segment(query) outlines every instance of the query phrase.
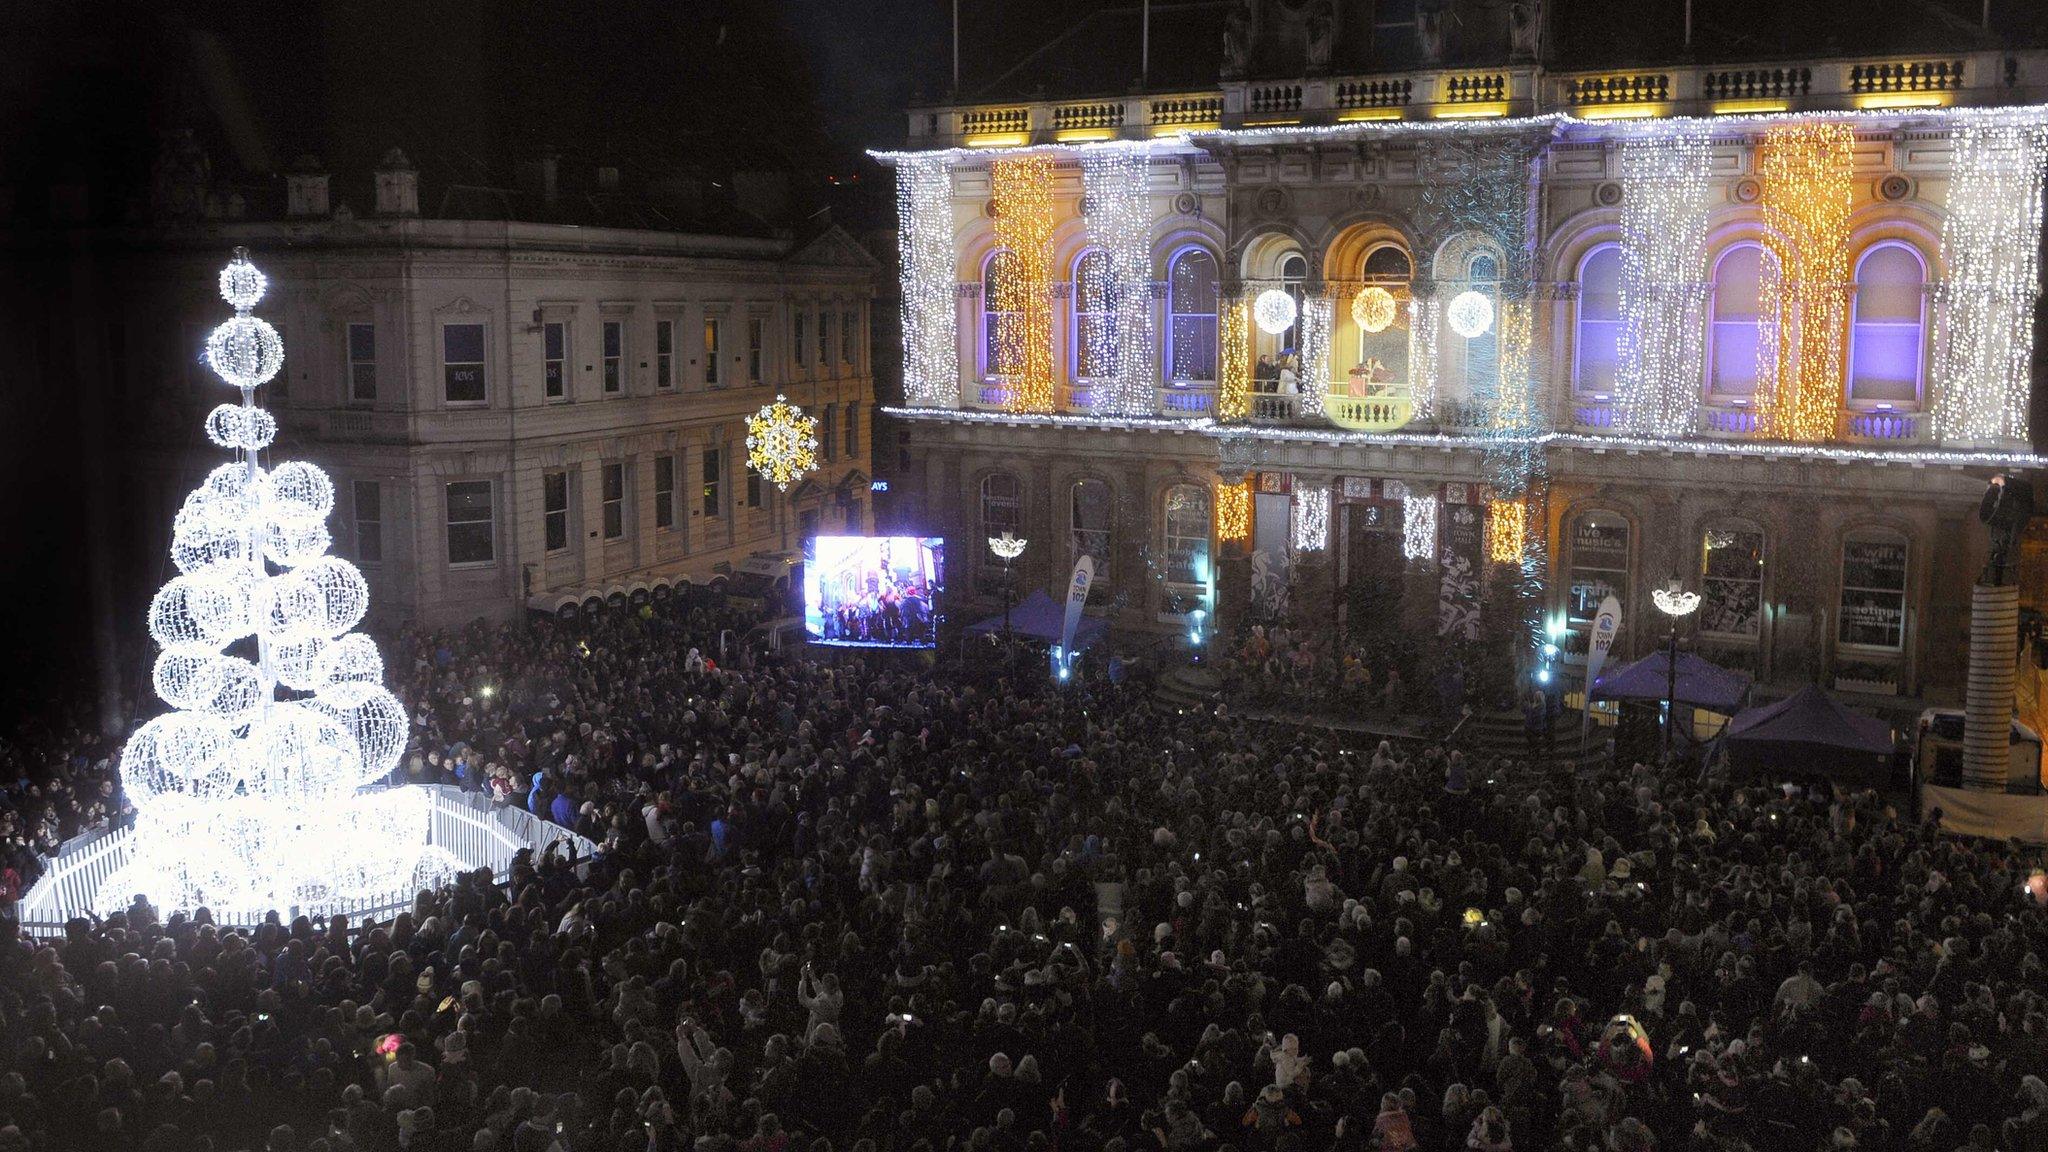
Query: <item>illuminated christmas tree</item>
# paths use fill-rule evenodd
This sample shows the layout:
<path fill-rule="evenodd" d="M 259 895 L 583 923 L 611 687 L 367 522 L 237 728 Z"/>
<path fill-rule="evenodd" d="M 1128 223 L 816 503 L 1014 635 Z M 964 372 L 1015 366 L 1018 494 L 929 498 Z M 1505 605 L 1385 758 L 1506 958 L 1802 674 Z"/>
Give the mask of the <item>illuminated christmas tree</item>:
<path fill-rule="evenodd" d="M 152 674 L 156 692 L 172 709 L 139 727 L 121 757 L 121 779 L 137 814 L 125 863 L 101 884 L 94 905 L 115 911 L 141 893 L 162 909 L 206 907 L 225 917 L 244 920 L 267 912 L 318 914 L 406 898 L 419 888 L 446 880 L 462 866 L 449 852 L 429 845 L 429 798 L 422 789 L 376 789 L 405 750 L 406 711 L 382 683 L 383 663 L 371 639 L 352 631 L 367 611 L 368 587 L 356 567 L 328 553 L 334 486 L 318 468 L 297 461 L 261 466 L 278 425 L 254 398 L 283 365 L 283 345 L 274 327 L 250 313 L 266 289 L 265 278 L 239 249 L 220 277 L 220 292 L 237 313 L 209 336 L 205 357 L 215 373 L 240 392 L 240 403 L 217 406 L 205 420 L 210 440 L 235 454 L 188 496 L 174 520 L 172 555 L 179 572 L 151 601 L 148 628 L 161 649 Z"/>

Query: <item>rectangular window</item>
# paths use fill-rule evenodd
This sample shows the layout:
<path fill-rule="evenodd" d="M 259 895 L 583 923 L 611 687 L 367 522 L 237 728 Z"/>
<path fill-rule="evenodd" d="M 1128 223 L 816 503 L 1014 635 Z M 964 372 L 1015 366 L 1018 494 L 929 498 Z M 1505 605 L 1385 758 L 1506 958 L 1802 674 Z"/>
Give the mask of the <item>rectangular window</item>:
<path fill-rule="evenodd" d="M 1840 644 L 1897 651 L 1903 647 L 1907 560 L 1907 545 L 1901 541 L 1885 539 L 1850 539 L 1843 546 L 1839 639 Z"/>
<path fill-rule="evenodd" d="M 818 431 L 819 449 L 823 462 L 830 463 L 836 459 L 837 446 L 836 433 L 836 408 L 828 403 L 822 407 L 819 413 L 819 424 Z"/>
<path fill-rule="evenodd" d="M 841 339 L 841 361 L 848 365 L 858 364 L 856 335 L 859 312 L 849 311 L 842 316 Z"/>
<path fill-rule="evenodd" d="M 378 482 L 357 480 L 352 483 L 353 510 L 355 526 L 356 560 L 362 566 L 374 566 L 382 562 L 381 509 L 381 487 Z"/>
<path fill-rule="evenodd" d="M 720 384 L 720 368 L 719 361 L 722 321 L 717 318 L 707 317 L 704 322 L 703 340 L 705 357 L 704 382 L 708 385 L 716 386 Z"/>
<path fill-rule="evenodd" d="M 607 320 L 602 322 L 603 389 L 606 394 L 617 394 L 623 390 L 624 376 L 624 350 L 623 321 Z"/>
<path fill-rule="evenodd" d="M 857 402 L 851 402 L 846 405 L 844 440 L 844 452 L 850 458 L 858 457 L 859 451 L 860 437 L 859 433 L 860 423 L 859 406 Z"/>
<path fill-rule="evenodd" d="M 1700 631 L 1752 640 L 1759 636 L 1763 609 L 1761 593 L 1764 558 L 1764 539 L 1762 533 L 1736 528 L 1709 529 L 1704 533 L 1702 595 L 1698 616 Z"/>
<path fill-rule="evenodd" d="M 658 389 L 668 389 L 673 387 L 674 321 L 665 319 L 656 321 L 656 384 Z"/>
<path fill-rule="evenodd" d="M 1589 513 L 1573 521 L 1569 537 L 1571 560 L 1567 598 L 1568 619 L 1577 622 L 1594 621 L 1604 599 L 1611 594 L 1624 604 L 1629 604 L 1630 524 L 1618 516 L 1602 513 Z"/>
<path fill-rule="evenodd" d="M 544 361 L 544 395 L 546 399 L 557 400 L 566 398 L 566 382 L 568 377 L 566 324 L 560 322 L 551 322 L 543 324 Z"/>
<path fill-rule="evenodd" d="M 762 506 L 763 488 L 761 475 L 750 466 L 746 470 L 746 503 L 749 508 L 758 508 Z"/>
<path fill-rule="evenodd" d="M 701 471 L 702 489 L 702 515 L 708 518 L 716 518 L 722 515 L 721 484 L 723 477 L 723 454 L 719 448 L 713 447 L 703 450 Z"/>
<path fill-rule="evenodd" d="M 764 356 L 765 336 L 765 317 L 750 317 L 748 321 L 748 379 L 750 383 L 759 383 L 763 378 L 762 372 Z"/>
<path fill-rule="evenodd" d="M 799 310 L 792 313 L 792 336 L 795 363 L 799 368 L 807 365 L 808 348 L 806 340 L 806 314 Z"/>
<path fill-rule="evenodd" d="M 832 363 L 832 344 L 831 333 L 833 314 L 829 311 L 821 310 L 818 318 L 817 333 L 817 361 L 821 369 L 830 367 Z"/>
<path fill-rule="evenodd" d="M 452 566 L 489 564 L 495 561 L 493 483 L 487 480 L 449 482 L 446 486 L 446 512 L 447 562 Z"/>
<path fill-rule="evenodd" d="M 607 540 L 616 540 L 623 537 L 625 518 L 625 476 L 623 463 L 616 462 L 601 465 L 603 538 Z"/>
<path fill-rule="evenodd" d="M 452 404 L 484 404 L 487 400 L 485 362 L 485 326 L 480 323 L 447 324 L 443 328 L 443 359 L 445 402 Z"/>
<path fill-rule="evenodd" d="M 544 547 L 546 552 L 552 553 L 566 550 L 569 539 L 569 487 L 568 474 L 564 471 L 552 471 L 543 474 Z"/>
<path fill-rule="evenodd" d="M 377 394 L 375 355 L 375 326 L 371 323 L 350 323 L 347 327 L 347 339 L 349 396 L 352 401 L 365 403 L 375 401 Z"/>
<path fill-rule="evenodd" d="M 669 530 L 674 524 L 675 457 L 671 455 L 661 455 L 654 458 L 654 517 L 656 530 Z"/>

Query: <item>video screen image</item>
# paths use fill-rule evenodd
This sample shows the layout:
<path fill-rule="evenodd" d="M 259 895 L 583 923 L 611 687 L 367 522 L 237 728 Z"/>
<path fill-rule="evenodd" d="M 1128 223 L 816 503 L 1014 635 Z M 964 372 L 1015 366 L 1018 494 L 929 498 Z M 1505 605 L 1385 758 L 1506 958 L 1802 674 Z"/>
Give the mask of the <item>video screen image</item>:
<path fill-rule="evenodd" d="M 931 648 L 936 646 L 936 600 L 942 589 L 943 538 L 899 536 L 821 536 L 805 541 L 805 626 L 810 643 L 851 646 Z"/>

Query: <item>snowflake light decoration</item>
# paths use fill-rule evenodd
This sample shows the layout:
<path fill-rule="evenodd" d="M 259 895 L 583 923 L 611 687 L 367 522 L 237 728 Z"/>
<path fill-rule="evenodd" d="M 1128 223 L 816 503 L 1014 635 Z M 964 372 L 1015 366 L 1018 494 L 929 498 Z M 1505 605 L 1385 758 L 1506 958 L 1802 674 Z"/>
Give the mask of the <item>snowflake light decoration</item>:
<path fill-rule="evenodd" d="M 786 397 L 778 395 L 773 403 L 762 407 L 747 423 L 748 465 L 783 491 L 817 467 L 817 419 L 804 414 L 800 408 L 787 402 Z"/>
<path fill-rule="evenodd" d="M 1274 288 L 1261 291 L 1254 300 L 1253 309 L 1254 320 L 1261 331 L 1270 335 L 1281 334 L 1294 325 L 1299 308 L 1293 297 L 1283 290 Z"/>
<path fill-rule="evenodd" d="M 174 519 L 172 552 L 179 573 L 156 594 L 148 611 L 148 629 L 160 647 L 152 687 L 173 709 L 144 723 L 130 738 L 121 757 L 121 780 L 138 813 L 122 862 L 102 881 L 92 901 L 100 911 L 117 911 L 141 893 L 166 910 L 202 906 L 238 919 L 274 910 L 315 915 L 397 899 L 452 877 L 463 863 L 429 841 L 431 815 L 424 789 L 365 790 L 391 773 L 407 745 L 406 709 L 381 683 L 383 664 L 370 638 L 352 631 L 368 609 L 368 586 L 352 564 L 327 554 L 334 486 L 318 468 L 294 460 L 263 469 L 255 455 L 275 437 L 276 420 L 254 405 L 255 389 L 277 373 L 284 352 L 273 327 L 249 314 L 267 287 L 263 276 L 239 249 L 220 279 L 221 292 L 237 312 L 208 339 L 208 364 L 242 394 L 241 404 L 216 407 L 205 423 L 210 440 L 237 453 L 189 495 Z"/>

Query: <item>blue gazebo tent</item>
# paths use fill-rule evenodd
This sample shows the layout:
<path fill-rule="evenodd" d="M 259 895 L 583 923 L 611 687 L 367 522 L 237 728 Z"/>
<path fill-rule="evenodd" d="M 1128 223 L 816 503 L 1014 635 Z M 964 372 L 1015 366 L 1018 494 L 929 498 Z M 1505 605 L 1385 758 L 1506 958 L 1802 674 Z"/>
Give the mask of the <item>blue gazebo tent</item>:
<path fill-rule="evenodd" d="M 1011 629 L 1016 636 L 1050 645 L 1059 643 L 1064 623 L 1065 605 L 1055 601 L 1040 588 L 1014 606 L 1010 614 Z M 1083 651 L 1102 638 L 1108 630 L 1107 621 L 1083 615 L 1077 623 L 1073 647 L 1074 652 Z M 991 635 L 1000 637 L 1004 628 L 1004 614 L 999 612 L 967 627 L 964 631 L 969 636 Z"/>
<path fill-rule="evenodd" d="M 1689 652 L 1678 654 L 1675 699 L 1679 705 L 1703 708 L 1726 714 L 1735 714 L 1748 694 L 1752 677 L 1745 673 L 1723 668 Z M 1591 699 L 1661 703 L 1671 689 L 1669 651 L 1662 648 L 1622 668 L 1607 672 L 1595 681 L 1590 692 Z"/>
<path fill-rule="evenodd" d="M 1895 741 L 1891 727 L 1883 720 L 1853 712 L 1819 688 L 1809 685 L 1787 699 L 1745 710 L 1733 719 L 1724 738 L 1732 767 L 1739 771 L 1781 777 L 1822 777 L 1854 785 L 1880 786 L 1890 775 Z"/>

